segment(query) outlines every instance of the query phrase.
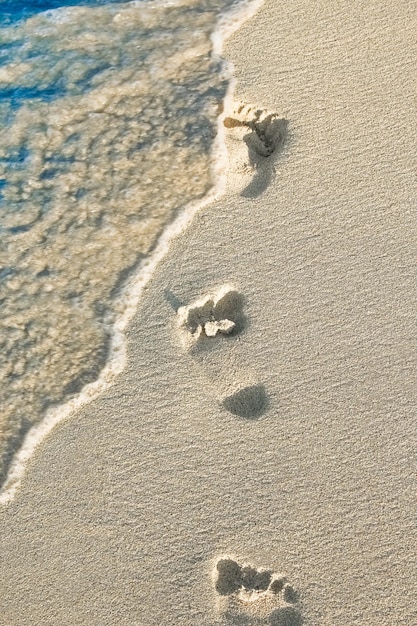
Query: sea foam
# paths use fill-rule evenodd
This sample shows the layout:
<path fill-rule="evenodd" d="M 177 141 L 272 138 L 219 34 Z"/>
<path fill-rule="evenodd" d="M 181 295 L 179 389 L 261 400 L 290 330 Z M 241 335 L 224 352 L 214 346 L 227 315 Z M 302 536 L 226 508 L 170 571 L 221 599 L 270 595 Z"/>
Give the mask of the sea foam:
<path fill-rule="evenodd" d="M 261 6 L 263 0 L 236 2 L 229 0 L 153 0 L 124 3 L 80 3 L 34 14 L 0 28 L 2 47 L 0 62 L 0 296 L 2 303 L 1 327 L 0 379 L 3 390 L 0 412 L 1 504 L 13 500 L 31 455 L 53 427 L 71 413 L 98 396 L 123 371 L 126 361 L 125 329 L 134 314 L 144 288 L 167 251 L 172 240 L 186 228 L 197 211 L 223 193 L 227 168 L 223 121 L 232 97 L 233 83 L 231 66 L 221 59 L 223 41 Z"/>

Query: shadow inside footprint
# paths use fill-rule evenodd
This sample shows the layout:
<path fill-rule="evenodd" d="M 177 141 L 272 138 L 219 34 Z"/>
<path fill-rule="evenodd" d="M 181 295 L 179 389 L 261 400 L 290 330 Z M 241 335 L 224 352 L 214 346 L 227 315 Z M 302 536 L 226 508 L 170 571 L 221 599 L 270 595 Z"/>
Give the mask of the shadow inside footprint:
<path fill-rule="evenodd" d="M 217 578 L 215 588 L 218 593 L 223 596 L 231 595 L 240 589 L 242 585 L 242 575 L 241 568 L 238 563 L 231 559 L 221 559 L 217 564 L 218 577 Z"/>
<path fill-rule="evenodd" d="M 272 572 L 267 570 L 259 571 L 252 567 L 248 566 L 242 568 L 242 585 L 245 589 L 249 590 L 260 591 L 266 591 L 271 583 L 272 576 Z"/>
<path fill-rule="evenodd" d="M 291 606 L 290 603 L 296 602 L 298 595 L 295 590 L 287 581 L 285 577 L 279 576 L 271 570 L 255 567 L 249 564 L 241 565 L 232 558 L 225 557 L 218 560 L 215 567 L 215 589 L 222 598 L 219 607 L 226 621 L 221 623 L 239 626 L 264 626 L 268 624 L 272 626 L 300 626 L 304 623 L 298 606 Z"/>
<path fill-rule="evenodd" d="M 268 406 L 268 399 L 264 385 L 255 385 L 246 387 L 231 395 L 225 398 L 222 402 L 224 408 L 234 415 L 247 419 L 257 419 L 265 412 Z"/>
<path fill-rule="evenodd" d="M 243 310 L 245 302 L 243 295 L 235 290 L 226 291 L 223 296 L 218 299 L 213 308 L 213 313 L 216 320 L 222 320 L 224 319 L 233 320 L 235 326 L 231 334 L 235 335 L 239 333 L 245 328 L 246 320 Z"/>
<path fill-rule="evenodd" d="M 209 295 L 186 306 L 179 306 L 177 310 L 177 322 L 183 334 L 184 343 L 190 351 L 210 350 L 220 342 L 234 337 L 242 332 L 247 327 L 247 319 L 243 311 L 245 300 L 243 295 L 229 285 L 225 285 L 215 294 Z M 176 302 L 171 296 L 170 300 L 174 309 Z"/>

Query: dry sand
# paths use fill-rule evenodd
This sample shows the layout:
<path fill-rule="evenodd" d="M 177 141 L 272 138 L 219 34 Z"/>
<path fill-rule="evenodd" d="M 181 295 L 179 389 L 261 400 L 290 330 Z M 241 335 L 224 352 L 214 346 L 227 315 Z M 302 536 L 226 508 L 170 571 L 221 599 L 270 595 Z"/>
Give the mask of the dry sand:
<path fill-rule="evenodd" d="M 240 126 L 229 129 L 230 173 L 227 195 L 200 212 L 189 229 L 175 241 L 148 288 L 128 333 L 128 367 L 105 395 L 59 426 L 36 452 L 18 497 L 1 514 L 0 623 L 7 626 L 64 625 L 215 626 L 270 624 L 274 626 L 412 626 L 417 623 L 416 532 L 416 231 L 416 10 L 413 2 L 268 2 L 233 38 L 225 50 L 236 66 L 236 99 L 268 109 L 288 121 L 285 143 L 268 159 L 251 150 L 259 170 L 251 169 Z M 174 309 L 181 305 L 193 310 L 179 321 Z M 223 319 L 238 325 L 229 334 Z M 186 333 L 201 333 L 185 342 Z M 228 301 L 219 301 L 234 288 Z"/>

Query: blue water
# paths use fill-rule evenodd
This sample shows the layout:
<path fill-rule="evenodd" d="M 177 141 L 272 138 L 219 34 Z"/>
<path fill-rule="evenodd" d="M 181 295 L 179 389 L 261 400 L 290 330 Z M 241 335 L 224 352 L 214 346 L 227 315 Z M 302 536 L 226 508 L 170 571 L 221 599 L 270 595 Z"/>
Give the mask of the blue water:
<path fill-rule="evenodd" d="M 0 485 L 28 424 L 36 424 L 50 407 L 59 404 L 97 378 L 108 357 L 114 319 L 123 309 L 122 288 L 125 280 L 153 250 L 161 233 L 187 203 L 204 197 L 214 184 L 212 172 L 213 142 L 228 83 L 218 58 L 212 58 L 212 34 L 223 12 L 236 4 L 236 0 L 184 0 L 178 2 L 99 0 L 0 0 Z"/>
<path fill-rule="evenodd" d="M 10 24 L 25 19 L 42 12 L 63 7 L 84 6 L 98 6 L 108 4 L 126 3 L 126 0 L 27 0 L 23 1 L 17 0 L 0 0 L 0 24 Z"/>

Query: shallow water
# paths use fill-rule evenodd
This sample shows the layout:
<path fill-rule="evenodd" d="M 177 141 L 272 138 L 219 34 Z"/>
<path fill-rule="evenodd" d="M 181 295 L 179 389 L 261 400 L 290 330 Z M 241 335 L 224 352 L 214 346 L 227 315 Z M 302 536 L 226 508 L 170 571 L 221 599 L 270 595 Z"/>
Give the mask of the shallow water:
<path fill-rule="evenodd" d="M 213 185 L 212 156 L 218 115 L 229 83 L 220 60 L 212 56 L 212 34 L 223 12 L 240 4 L 231 0 L 142 1 L 129 3 L 80 0 L 32 0 L 22 3 L 0 0 L 0 383 L 0 484 L 4 479 L 12 457 L 30 427 L 41 419 L 47 409 L 77 394 L 86 383 L 96 379 L 107 358 L 113 321 L 124 305 L 119 296 L 127 276 L 149 255 L 162 231 L 184 205 L 205 195 Z"/>

